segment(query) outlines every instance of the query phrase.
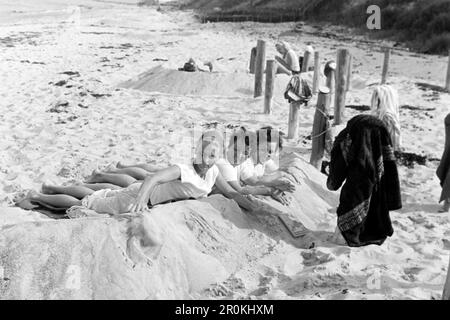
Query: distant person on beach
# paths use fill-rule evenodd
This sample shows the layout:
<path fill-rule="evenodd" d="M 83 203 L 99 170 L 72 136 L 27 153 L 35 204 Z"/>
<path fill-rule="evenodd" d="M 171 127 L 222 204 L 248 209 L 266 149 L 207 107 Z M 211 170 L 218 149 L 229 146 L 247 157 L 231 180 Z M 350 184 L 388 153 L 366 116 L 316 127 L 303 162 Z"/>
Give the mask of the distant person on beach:
<path fill-rule="evenodd" d="M 450 126 L 450 114 L 448 114 L 445 119 L 445 123 L 446 137 L 445 148 L 439 165 L 437 169 L 436 173 L 440 181 L 440 184 L 442 188 L 441 194 L 439 202 L 444 202 L 442 207 L 438 212 L 449 212 L 450 208 L 450 148 L 450 142 L 448 141 L 448 135 L 447 131 L 449 130 Z"/>
<path fill-rule="evenodd" d="M 335 140 L 331 154 L 330 171 L 327 182 L 328 190 L 338 190 L 342 185 L 337 213 L 337 233 L 343 236 L 347 245 L 352 247 L 356 247 L 374 244 L 381 245 L 387 237 L 392 236 L 393 230 L 389 214 L 389 210 L 396 210 L 402 207 L 398 173 L 390 135 L 383 122 L 372 115 L 358 115 L 351 119 L 347 124 L 346 128 L 339 133 Z"/>
<path fill-rule="evenodd" d="M 397 91 L 392 86 L 386 85 L 378 85 L 374 90 L 372 95 L 371 104 L 371 108 L 372 114 L 381 120 L 386 126 L 390 135 L 393 145 L 395 151 L 400 151 L 401 145 L 401 131 L 399 109 L 399 100 Z"/>
<path fill-rule="evenodd" d="M 197 71 L 204 72 L 213 72 L 214 67 L 213 66 L 212 62 L 208 61 L 204 62 L 203 63 L 201 59 L 197 59 L 191 58 L 182 66 L 184 67 L 177 69 L 181 71 L 192 72 L 199 72 Z"/>
<path fill-rule="evenodd" d="M 132 183 L 129 187 L 115 190 L 105 189 L 93 192 L 93 190 L 85 187 L 79 189 L 75 186 L 67 187 L 60 187 L 54 191 L 64 191 L 65 194 L 45 194 L 31 191 L 26 198 L 31 202 L 56 208 L 69 208 L 73 206 L 82 206 L 100 213 L 117 214 L 132 212 L 139 212 L 151 206 L 168 202 L 206 197 L 212 190 L 213 186 L 217 187 L 223 195 L 234 200 L 243 208 L 252 211 L 258 209 L 253 202 L 230 187 L 221 175 L 215 163 L 222 153 L 222 145 L 214 138 L 203 136 L 196 149 L 196 156 L 191 164 L 177 164 L 156 172 L 152 175 L 148 175 L 143 182 Z"/>
<path fill-rule="evenodd" d="M 282 74 L 282 73 L 290 75 L 300 73 L 300 68 L 299 59 L 295 51 L 291 48 L 290 44 L 284 41 L 280 41 L 275 45 L 276 49 L 281 55 L 281 57 L 277 56 L 275 58 L 278 63 L 278 67 L 277 72 L 278 74 Z"/>

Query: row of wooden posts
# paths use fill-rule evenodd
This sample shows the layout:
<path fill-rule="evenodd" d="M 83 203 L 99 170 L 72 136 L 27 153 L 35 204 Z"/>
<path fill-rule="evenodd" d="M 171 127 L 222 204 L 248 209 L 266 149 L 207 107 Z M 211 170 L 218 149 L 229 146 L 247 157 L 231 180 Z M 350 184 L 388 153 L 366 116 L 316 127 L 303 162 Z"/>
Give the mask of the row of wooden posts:
<path fill-rule="evenodd" d="M 327 129 L 327 117 L 331 103 L 331 95 L 335 93 L 334 106 L 334 122 L 336 126 L 343 123 L 346 94 L 350 87 L 351 76 L 352 72 L 352 57 L 348 49 L 338 49 L 335 67 L 329 66 L 328 71 L 326 75 L 327 79 L 325 87 L 319 87 L 320 71 L 320 53 L 316 51 L 314 54 L 314 62 L 313 93 L 318 95 L 316 110 L 314 118 L 312 137 L 312 151 L 310 163 L 318 169 L 321 168 L 325 147 L 325 132 Z M 258 40 L 257 47 L 252 49 L 250 61 L 250 72 L 255 74 L 255 78 L 254 97 L 262 96 L 265 55 L 266 57 L 266 44 L 263 40 Z M 268 60 L 266 63 L 266 71 L 264 105 L 264 113 L 270 114 L 272 107 L 272 101 L 277 64 L 276 60 Z M 288 138 L 291 139 L 297 137 L 298 127 L 298 117 L 299 107 L 291 103 L 290 108 Z M 381 85 L 386 83 L 389 70 L 389 65 L 391 49 L 385 47 L 381 81 Z M 312 62 L 311 52 L 305 51 L 301 72 L 307 72 Z M 449 268 L 442 298 L 450 301 L 450 261 Z M 449 51 L 448 64 L 445 87 L 446 92 L 450 92 L 450 49 Z M 446 124 L 446 148 L 450 148 L 450 123 Z"/>
<path fill-rule="evenodd" d="M 345 106 L 345 96 L 350 87 L 351 73 L 351 56 L 349 50 L 345 49 L 339 49 L 336 66 L 330 65 L 327 77 L 326 87 L 319 87 L 320 73 L 320 53 L 316 51 L 313 57 L 311 52 L 306 51 L 303 58 L 302 68 L 301 72 L 307 72 L 313 64 L 314 66 L 314 73 L 312 90 L 314 94 L 318 94 L 317 108 L 314 120 L 312 138 L 312 151 L 311 162 L 315 167 L 320 168 L 324 154 L 325 140 L 325 136 L 323 133 L 326 128 L 327 119 L 324 115 L 328 115 L 331 103 L 331 95 L 335 92 L 334 124 L 341 124 L 343 120 L 343 113 Z M 270 114 L 272 109 L 274 86 L 277 68 L 277 62 L 274 60 L 266 60 L 266 42 L 258 39 L 257 46 L 251 50 L 250 67 L 250 73 L 255 74 L 254 91 L 254 97 L 258 97 L 263 95 L 263 78 L 265 73 L 264 113 Z M 298 134 L 299 110 L 299 104 L 291 103 L 290 107 L 289 120 L 288 139 L 296 138 Z"/>
<path fill-rule="evenodd" d="M 352 73 L 352 56 L 348 49 L 338 49 L 336 63 L 333 65 L 328 63 L 328 68 L 326 86 L 319 87 L 320 73 L 320 52 L 315 51 L 314 56 L 308 51 L 304 53 L 302 68 L 301 72 L 307 72 L 312 64 L 312 59 L 314 58 L 314 73 L 312 90 L 314 94 L 318 94 L 317 104 L 314 119 L 312 137 L 312 152 L 310 163 L 320 170 L 325 147 L 325 130 L 327 130 L 327 116 L 330 112 L 331 98 L 334 93 L 334 124 L 339 125 L 343 122 L 346 98 L 346 95 L 350 88 L 351 77 Z M 274 86 L 277 68 L 277 62 L 274 60 L 266 60 L 266 42 L 258 39 L 257 46 L 252 49 L 250 60 L 250 73 L 255 74 L 254 91 L 254 97 L 259 97 L 263 95 L 263 78 L 265 73 L 264 113 L 270 114 L 272 109 Z M 299 106 L 291 102 L 290 109 L 288 127 L 288 139 L 292 139 L 298 137 Z M 381 79 L 381 85 L 386 83 L 389 70 L 389 64 L 391 52 L 391 48 L 385 48 L 383 65 Z M 450 93 L 450 50 L 449 53 L 449 61 L 445 89 Z"/>

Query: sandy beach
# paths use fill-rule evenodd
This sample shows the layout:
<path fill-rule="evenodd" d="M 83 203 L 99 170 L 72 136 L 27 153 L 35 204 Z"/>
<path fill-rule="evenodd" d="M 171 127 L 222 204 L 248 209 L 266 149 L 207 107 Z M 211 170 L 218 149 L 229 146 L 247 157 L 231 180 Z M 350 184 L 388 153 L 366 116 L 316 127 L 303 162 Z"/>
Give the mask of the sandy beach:
<path fill-rule="evenodd" d="M 179 11 L 164 3 L 158 12 L 155 7 L 138 7 L 135 0 L 110 1 L 72 0 L 70 7 L 65 1 L 47 0 L 39 2 L 5 0 L 0 5 L 0 136 L 0 228 L 17 227 L 16 234 L 20 238 L 20 231 L 34 233 L 32 221 L 49 221 L 42 214 L 12 208 L 14 201 L 31 189 L 39 189 L 44 182 L 59 184 L 81 181 L 95 169 L 120 161 L 168 164 L 189 153 L 183 140 L 196 127 L 207 127 L 216 124 L 227 127 L 245 126 L 252 130 L 268 124 L 287 133 L 289 108 L 281 93 L 290 78 L 277 76 L 273 112 L 269 116 L 263 113 L 263 98 L 253 99 L 252 76 L 248 74 L 250 51 L 259 38 L 268 41 L 267 57 L 276 55 L 274 44 L 281 37 L 302 53 L 309 44 L 321 53 L 323 62 L 335 59 L 337 48 L 349 48 L 353 56 L 353 78 L 345 112 L 347 121 L 369 105 L 374 83 L 380 82 L 383 57 L 383 41 L 367 43 L 358 35 L 352 40 L 343 40 L 345 29 L 329 26 L 327 31 L 336 34 L 334 38 L 320 36 L 318 26 L 306 25 L 301 33 L 293 31 L 295 23 L 265 24 L 250 22 L 201 24 L 191 11 Z M 403 208 L 391 214 L 395 234 L 381 246 L 350 248 L 336 245 L 327 241 L 335 226 L 336 217 L 330 214 L 323 223 L 324 233 L 308 237 L 301 245 L 315 243 L 314 248 L 305 248 L 293 241 L 252 228 L 258 225 L 254 217 L 240 217 L 231 201 L 216 196 L 212 211 L 207 200 L 186 202 L 184 206 L 193 215 L 188 219 L 205 219 L 214 231 L 202 233 L 183 220 L 183 216 L 173 204 L 156 208 L 156 219 L 163 230 L 170 230 L 178 236 L 168 241 L 167 252 L 185 252 L 169 274 L 159 261 L 151 279 L 159 291 L 136 295 L 151 298 L 317 299 L 440 299 L 447 272 L 450 246 L 450 226 L 448 213 L 438 213 L 441 187 L 435 174 L 444 146 L 444 119 L 450 109 L 450 94 L 434 90 L 430 86 L 444 86 L 448 57 L 418 54 L 399 49 L 392 53 L 388 82 L 399 91 L 404 152 L 424 157 L 424 163 L 402 163 L 399 167 Z M 163 92 L 150 92 L 128 88 L 123 84 L 150 70 L 177 70 L 190 56 L 216 62 L 223 74 L 193 75 L 177 84 L 173 75 L 157 78 Z M 299 137 L 286 143 L 286 152 L 295 152 L 308 161 L 311 153 L 311 133 L 316 101 L 315 96 L 311 106 L 301 109 Z M 83 221 L 78 221 L 81 237 L 94 227 Z M 195 274 L 197 260 L 205 261 L 206 266 Z M 175 277 L 187 269 L 191 270 L 187 280 Z M 0 240 L 0 247 L 11 243 Z"/>

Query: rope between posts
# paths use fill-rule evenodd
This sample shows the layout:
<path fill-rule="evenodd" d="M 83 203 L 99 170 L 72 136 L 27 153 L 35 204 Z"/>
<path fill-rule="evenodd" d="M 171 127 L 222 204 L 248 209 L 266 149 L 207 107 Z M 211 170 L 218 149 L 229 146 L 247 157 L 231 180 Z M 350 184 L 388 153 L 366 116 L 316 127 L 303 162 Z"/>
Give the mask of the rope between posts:
<path fill-rule="evenodd" d="M 321 136 L 325 134 L 332 129 L 331 128 L 330 126 L 329 128 L 325 130 L 319 134 L 315 135 L 316 136 L 311 136 L 311 140 L 312 140 Z M 317 110 L 315 111 L 319 111 L 326 119 L 329 119 L 329 115 L 324 112 L 321 110 L 316 106 L 314 107 Z M 274 100 L 275 101 L 273 101 L 276 105 L 281 106 L 279 103 Z"/>

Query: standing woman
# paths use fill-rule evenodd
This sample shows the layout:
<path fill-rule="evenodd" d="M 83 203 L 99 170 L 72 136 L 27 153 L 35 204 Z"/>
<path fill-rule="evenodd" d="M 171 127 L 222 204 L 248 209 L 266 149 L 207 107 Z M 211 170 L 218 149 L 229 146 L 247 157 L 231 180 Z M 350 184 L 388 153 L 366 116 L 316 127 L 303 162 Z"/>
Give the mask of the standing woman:
<path fill-rule="evenodd" d="M 368 115 L 358 115 L 350 120 L 345 129 L 340 132 L 336 139 L 331 153 L 330 172 L 327 182 L 328 189 L 336 191 L 342 186 L 337 211 L 337 226 L 347 245 L 352 247 L 356 247 L 374 244 L 381 245 L 385 239 L 393 234 L 393 229 L 389 214 L 389 210 L 396 210 L 402 207 L 399 181 L 397 167 L 389 134 L 383 122 L 375 117 Z"/>
<path fill-rule="evenodd" d="M 446 133 L 445 148 L 438 168 L 436 172 L 441 184 L 442 190 L 439 202 L 444 201 L 443 207 L 438 212 L 448 212 L 450 208 L 450 169 L 449 171 L 450 165 L 450 114 L 448 114 L 445 119 L 445 127 Z"/>
<path fill-rule="evenodd" d="M 393 144 L 394 151 L 400 151 L 401 145 L 401 131 L 399 109 L 399 100 L 397 91 L 391 86 L 387 85 L 380 85 L 375 88 L 372 95 L 371 104 L 371 110 L 373 115 L 381 120 L 385 124 L 387 128 Z"/>

